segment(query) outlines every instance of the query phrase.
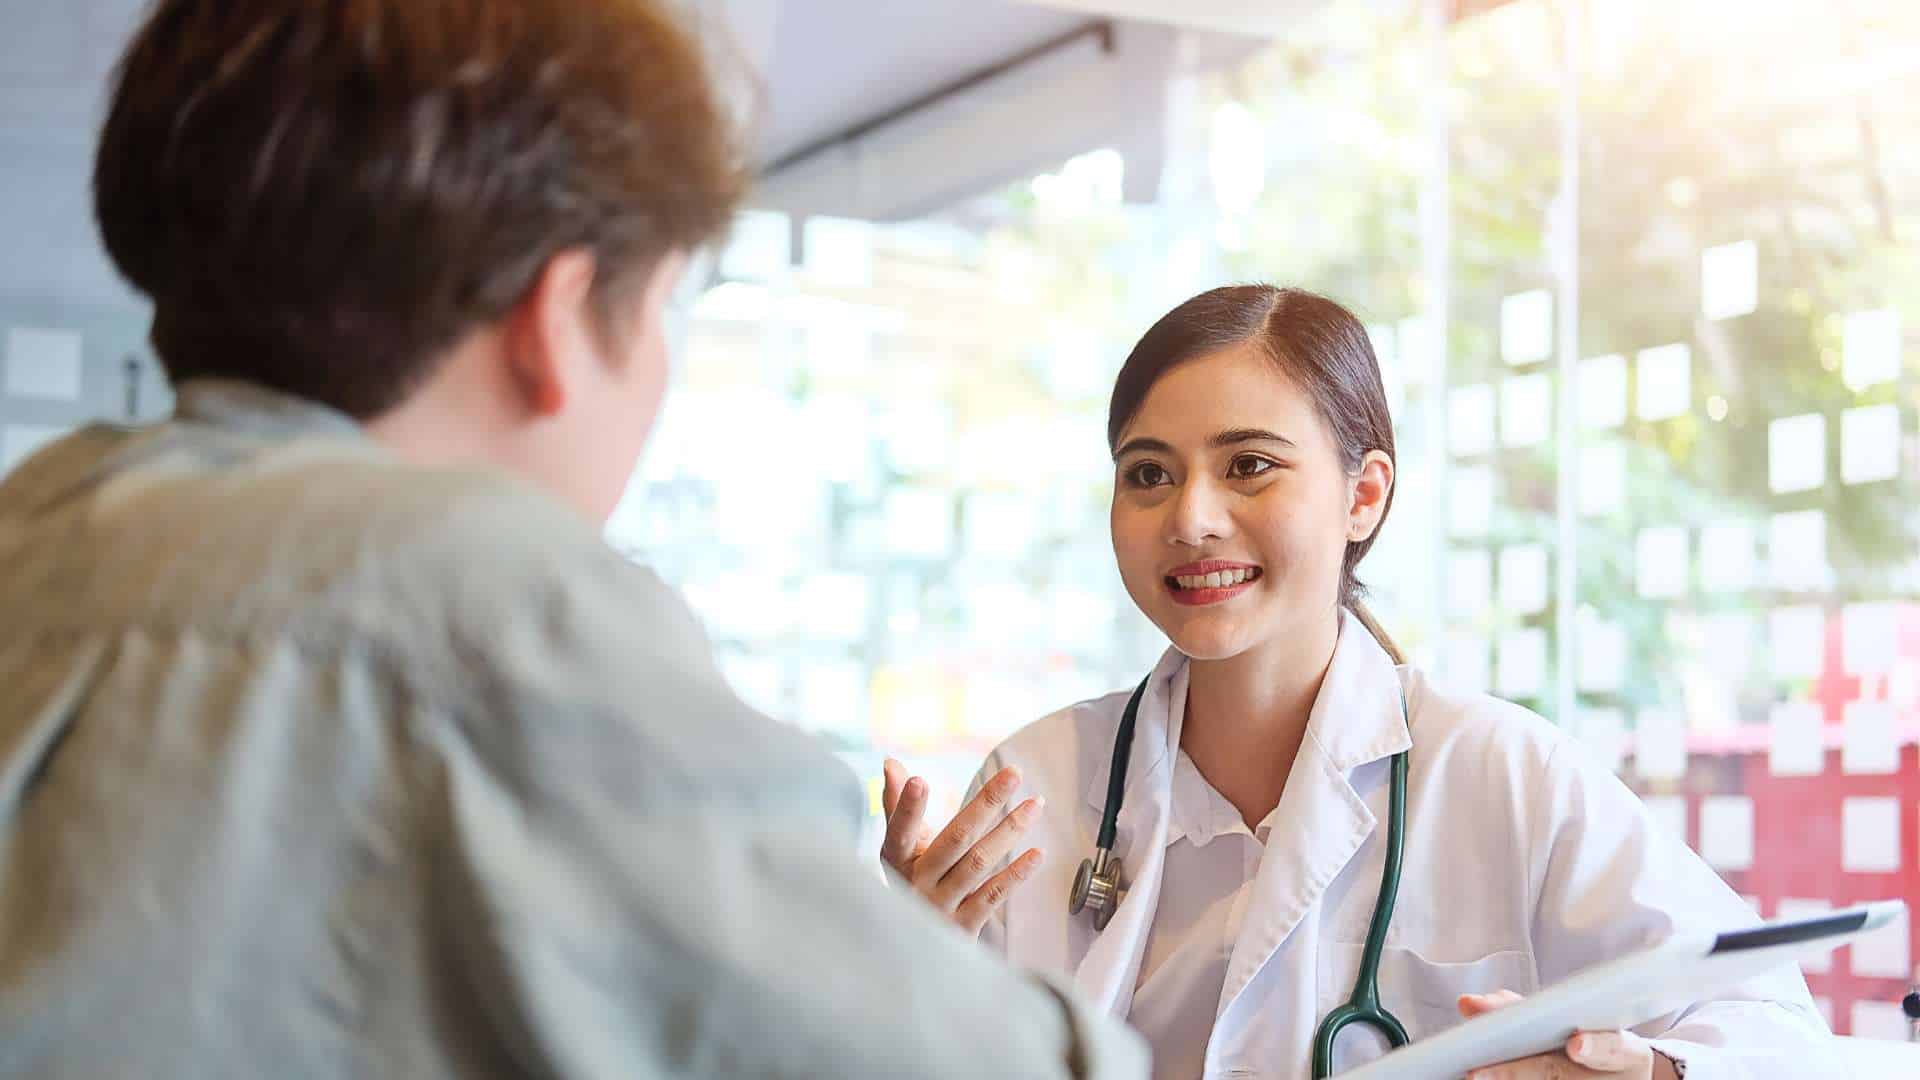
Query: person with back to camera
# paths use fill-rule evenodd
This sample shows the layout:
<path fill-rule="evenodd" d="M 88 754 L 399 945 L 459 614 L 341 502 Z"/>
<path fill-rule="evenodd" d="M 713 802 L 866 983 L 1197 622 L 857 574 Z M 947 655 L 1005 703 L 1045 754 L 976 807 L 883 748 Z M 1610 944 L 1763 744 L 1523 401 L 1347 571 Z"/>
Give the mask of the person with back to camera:
<path fill-rule="evenodd" d="M 159 0 L 122 61 L 95 164 L 95 206 L 108 253 L 154 307 L 151 340 L 178 394 L 175 416 L 148 429 L 93 426 L 41 451 L 0 485 L 0 1076 L 52 1077 L 1138 1076 L 1145 1067 L 1135 1036 L 976 948 L 912 898 L 889 892 L 854 848 L 865 800 L 849 770 L 810 738 L 755 714 L 728 690 L 688 609 L 656 578 L 612 554 L 599 536 L 646 440 L 667 379 L 663 320 L 687 254 L 720 234 L 742 194 L 742 166 L 696 41 L 658 0 Z"/>

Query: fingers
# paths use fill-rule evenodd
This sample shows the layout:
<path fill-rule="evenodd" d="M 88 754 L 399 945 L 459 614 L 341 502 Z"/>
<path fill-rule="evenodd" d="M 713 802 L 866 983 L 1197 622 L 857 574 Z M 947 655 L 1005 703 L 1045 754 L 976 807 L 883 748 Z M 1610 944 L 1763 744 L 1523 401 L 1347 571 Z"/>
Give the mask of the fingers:
<path fill-rule="evenodd" d="M 1457 1007 L 1462 1016 L 1468 1019 L 1504 1008 L 1523 1000 L 1523 996 L 1509 990 L 1503 989 L 1494 992 L 1483 994 L 1466 994 L 1459 997 Z"/>
<path fill-rule="evenodd" d="M 922 820 L 928 797 L 926 782 L 917 776 L 904 781 L 888 819 L 881 849 L 881 859 L 905 877 L 912 878 L 916 876 L 920 852 L 923 846 L 924 828 Z"/>
<path fill-rule="evenodd" d="M 1585 1080 L 1606 1075 L 1572 1062 L 1564 1053 L 1554 1052 L 1476 1070 L 1468 1075 L 1468 1080 Z"/>
<path fill-rule="evenodd" d="M 1608 1031 L 1604 1032 L 1584 1032 L 1571 1039 L 1567 1046 L 1567 1057 L 1575 1063 L 1600 1073 L 1621 1073 L 1644 1068 L 1650 1070 L 1653 1063 L 1653 1052 L 1651 1044 L 1636 1034 L 1626 1031 Z"/>
<path fill-rule="evenodd" d="M 928 845 L 925 854 L 915 863 L 914 884 L 922 893 L 929 892 L 969 852 L 977 841 L 1005 815 L 1021 782 L 1019 770 L 1009 765 L 987 782 L 981 790 Z"/>
<path fill-rule="evenodd" d="M 968 932 L 976 934 L 1016 887 L 1030 878 L 1044 861 L 1044 854 L 1038 849 L 1029 849 L 1010 865 L 965 899 L 955 911 L 954 920 Z"/>
<path fill-rule="evenodd" d="M 895 759 L 890 757 L 883 760 L 883 779 L 882 800 L 883 816 L 890 819 L 894 814 L 900 791 L 904 784 L 906 776 L 905 767 Z"/>
<path fill-rule="evenodd" d="M 927 891 L 928 898 L 938 907 L 947 910 L 956 909 L 961 902 L 978 889 L 1036 820 L 1044 805 L 1044 799 L 1036 797 L 1024 801 L 972 846 L 953 868 Z"/>

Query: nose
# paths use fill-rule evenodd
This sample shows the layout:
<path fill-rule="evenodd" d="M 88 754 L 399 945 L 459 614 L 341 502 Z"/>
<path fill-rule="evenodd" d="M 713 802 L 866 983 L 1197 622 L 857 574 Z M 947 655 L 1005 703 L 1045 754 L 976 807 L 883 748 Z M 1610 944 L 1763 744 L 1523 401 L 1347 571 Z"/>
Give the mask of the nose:
<path fill-rule="evenodd" d="M 1225 494 L 1206 478 L 1196 477 L 1180 487 L 1168 513 L 1166 540 L 1176 546 L 1198 547 L 1225 538 L 1231 532 L 1230 519 L 1225 506 Z"/>

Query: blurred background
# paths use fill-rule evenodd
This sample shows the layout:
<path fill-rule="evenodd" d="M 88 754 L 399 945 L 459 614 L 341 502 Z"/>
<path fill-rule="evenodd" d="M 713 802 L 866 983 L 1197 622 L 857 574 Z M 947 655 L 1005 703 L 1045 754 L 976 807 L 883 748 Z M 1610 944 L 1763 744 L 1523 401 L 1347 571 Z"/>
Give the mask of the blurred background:
<path fill-rule="evenodd" d="M 881 755 L 899 755 L 932 780 L 937 810 L 949 809 L 994 743 L 1047 711 L 1135 682 L 1166 646 L 1121 590 L 1106 532 L 1105 396 L 1133 340 L 1172 304 L 1218 283 L 1260 279 L 1328 292 L 1368 322 L 1396 411 L 1401 485 L 1383 537 L 1361 569 L 1380 619 L 1440 681 L 1517 700 L 1574 731 L 1767 917 L 1920 892 L 1920 567 L 1914 506 L 1920 322 L 1920 6 L 1905 0 L 1182 0 L 688 0 L 717 44 L 758 74 L 750 109 L 762 182 L 682 330 L 676 388 L 608 539 L 682 588 L 707 624 L 737 690 L 766 712 L 821 734 L 876 786 Z M 91 221 L 87 180 L 107 72 L 144 6 L 137 0 L 0 0 L 0 470 L 81 422 L 153 420 L 172 404 L 145 342 L 147 312 L 106 264 Z M 1808 971 L 1837 1032 L 1905 1039 L 1897 1002 L 1916 964 L 1912 926 L 1899 926 Z"/>

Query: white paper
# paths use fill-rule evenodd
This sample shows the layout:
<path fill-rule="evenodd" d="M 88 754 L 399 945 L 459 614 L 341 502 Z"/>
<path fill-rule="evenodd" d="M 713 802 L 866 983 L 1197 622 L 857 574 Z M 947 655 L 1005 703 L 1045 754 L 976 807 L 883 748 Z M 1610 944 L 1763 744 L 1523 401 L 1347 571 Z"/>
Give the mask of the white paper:
<path fill-rule="evenodd" d="M 1825 612 L 1818 605 L 1799 605 L 1773 609 L 1769 615 L 1771 670 L 1776 677 L 1784 679 L 1814 678 L 1820 674 L 1824 665 L 1825 635 Z"/>
<path fill-rule="evenodd" d="M 1645 420 L 1662 420 L 1682 415 L 1691 410 L 1690 347 L 1683 343 L 1675 343 L 1642 350 L 1637 353 L 1638 395 L 1638 415 Z"/>
<path fill-rule="evenodd" d="M 1439 663 L 1435 671 L 1436 679 L 1446 688 L 1458 694 L 1476 694 L 1488 692 L 1491 688 L 1490 663 L 1487 643 L 1484 638 L 1468 635 L 1450 635 L 1442 640 L 1439 651 Z"/>
<path fill-rule="evenodd" d="M 1480 465 L 1453 468 L 1448 473 L 1448 503 L 1447 510 L 1449 531 L 1452 535 L 1470 537 L 1485 535 L 1490 526 L 1495 498 L 1495 476 L 1491 466 Z"/>
<path fill-rule="evenodd" d="M 1685 796 L 1677 795 L 1644 796 L 1642 802 L 1657 827 L 1682 843 L 1688 843 L 1688 808 Z"/>
<path fill-rule="evenodd" d="M 1588 749 L 1596 761 L 1609 771 L 1620 772 L 1624 758 L 1625 716 L 1621 710 L 1613 708 L 1581 708 L 1577 715 L 1577 737 Z"/>
<path fill-rule="evenodd" d="M 1500 553 L 1498 576 L 1500 605 L 1508 614 L 1521 615 L 1535 614 L 1544 610 L 1548 599 L 1548 553 L 1543 545 L 1521 545 L 1503 549 Z"/>
<path fill-rule="evenodd" d="M 1824 767 L 1825 755 L 1822 735 L 1823 719 L 1822 707 L 1818 703 L 1796 702 L 1774 705 L 1770 711 L 1769 754 L 1769 771 L 1776 776 L 1809 776 L 1821 774 Z"/>
<path fill-rule="evenodd" d="M 1855 940 L 1850 949 L 1850 968 L 1853 976 L 1896 980 L 1905 983 L 1915 975 L 1911 950 L 1909 915 L 1892 920 L 1885 926 Z"/>
<path fill-rule="evenodd" d="M 1744 796 L 1708 796 L 1701 801 L 1699 855 L 1717 871 L 1743 871 L 1752 868 L 1754 854 L 1754 804 L 1751 798 Z"/>
<path fill-rule="evenodd" d="M 1887 702 L 1854 701 L 1846 704 L 1844 709 L 1845 723 L 1842 762 L 1842 772 L 1852 775 L 1889 775 L 1898 772 L 1899 749 L 1895 708 Z"/>
<path fill-rule="evenodd" d="M 1752 527 L 1739 521 L 1706 525 L 1701 532 L 1701 576 L 1703 589 L 1710 592 L 1733 592 L 1751 588 L 1754 583 L 1756 558 L 1756 537 Z"/>
<path fill-rule="evenodd" d="M 1904 1043 L 1909 1039 L 1909 1024 L 1899 1004 L 1871 999 L 1857 999 L 1850 1005 L 1850 1026 L 1847 1033 L 1854 1038 Z"/>
<path fill-rule="evenodd" d="M 1688 540 L 1686 528 L 1677 526 L 1660 526 L 1640 530 L 1636 542 L 1636 580 L 1640 596 L 1651 598 L 1678 596 L 1685 592 L 1688 578 Z"/>
<path fill-rule="evenodd" d="M 884 505 L 884 542 L 887 549 L 898 557 L 937 560 L 948 557 L 952 536 L 952 502 L 944 491 L 908 488 L 895 488 L 886 495 Z"/>
<path fill-rule="evenodd" d="M 1824 414 L 1813 413 L 1777 419 L 1769 423 L 1769 488 L 1776 494 L 1813 490 L 1824 485 L 1826 472 L 1826 431 Z"/>
<path fill-rule="evenodd" d="M 7 341 L 5 391 L 12 396 L 67 401 L 78 401 L 82 392 L 82 340 L 79 333 L 65 330 L 29 328 L 16 328 L 9 331 Z"/>
<path fill-rule="evenodd" d="M 1901 450 L 1900 407 L 1890 403 L 1844 410 L 1841 419 L 1841 479 L 1846 484 L 1867 483 L 1896 478 L 1899 474 Z"/>
<path fill-rule="evenodd" d="M 1753 665 L 1755 619 L 1750 613 L 1734 611 L 1699 616 L 1699 623 L 1706 668 L 1727 684 L 1738 685 L 1745 681 Z"/>
<path fill-rule="evenodd" d="M 1892 670 L 1896 655 L 1896 643 L 1899 606 L 1889 603 L 1858 603 L 1845 605 L 1842 610 L 1842 635 L 1844 671 L 1850 675 L 1886 674 Z"/>
<path fill-rule="evenodd" d="M 1501 384 L 1500 419 L 1502 442 L 1507 447 L 1529 447 L 1544 444 L 1550 438 L 1554 413 L 1551 376 L 1543 372 L 1510 377 Z"/>
<path fill-rule="evenodd" d="M 1846 797 L 1842 804 L 1842 870 L 1854 873 L 1892 873 L 1901 870 L 1900 847 L 1901 816 L 1898 797 Z"/>
<path fill-rule="evenodd" d="M 1579 507 L 1582 514 L 1591 516 L 1617 513 L 1624 507 L 1626 482 L 1626 457 L 1624 445 L 1616 443 L 1582 446 L 1579 455 L 1579 474 L 1580 480 Z"/>
<path fill-rule="evenodd" d="M 1526 699 L 1538 696 L 1545 684 L 1548 647 L 1546 631 L 1538 628 L 1526 628 L 1501 634 L 1499 642 L 1498 689 L 1500 696 L 1510 699 Z"/>
<path fill-rule="evenodd" d="M 1486 453 L 1493 448 L 1495 431 L 1495 389 L 1490 383 L 1457 387 L 1449 394 L 1449 440 L 1452 452 L 1457 457 L 1470 457 Z"/>
<path fill-rule="evenodd" d="M 1618 623 L 1582 616 L 1577 625 L 1577 684 L 1579 691 L 1591 693 L 1609 693 L 1619 690 L 1624 682 L 1629 650 L 1629 641 L 1625 627 Z"/>
<path fill-rule="evenodd" d="M 1832 912 L 1832 903 L 1823 899 L 1782 898 L 1779 902 L 1775 917 L 1779 919 L 1810 919 Z M 1808 973 L 1825 974 L 1832 970 L 1832 952 L 1822 950 L 1817 955 L 1809 954 L 1801 963 L 1802 969 Z"/>
<path fill-rule="evenodd" d="M 1612 429 L 1621 426 L 1627 418 L 1628 380 L 1627 358 L 1621 354 L 1609 354 L 1583 360 L 1578 371 L 1579 420 L 1583 429 L 1590 430 Z"/>
<path fill-rule="evenodd" d="M 1491 555 L 1488 551 L 1457 550 L 1448 552 L 1446 591 L 1448 617 L 1458 620 L 1468 620 L 1476 618 L 1487 611 L 1491 602 L 1493 584 Z"/>
<path fill-rule="evenodd" d="M 1768 561 L 1770 582 L 1774 588 L 1782 591 L 1821 592 L 1830 586 L 1832 576 L 1827 559 L 1826 516 L 1821 510 L 1806 510 L 1772 515 L 1769 522 L 1769 544 Z"/>
<path fill-rule="evenodd" d="M 1644 779 L 1674 779 L 1685 775 L 1687 761 L 1685 720 L 1680 712 L 1664 709 L 1643 709 L 1636 715 L 1635 744 L 1636 771 Z"/>
<path fill-rule="evenodd" d="M 1543 360 L 1551 356 L 1553 351 L 1553 296 L 1548 290 L 1534 290 L 1507 296 L 1503 299 L 1501 315 L 1501 342 L 1503 359 L 1510 365 L 1522 365 Z"/>
<path fill-rule="evenodd" d="M 43 446 L 70 433 L 70 428 L 41 425 L 9 425 L 0 429 L 0 474 L 10 470 Z"/>
<path fill-rule="evenodd" d="M 1750 240 L 1705 249 L 1702 256 L 1702 314 L 1711 321 L 1751 314 L 1757 306 L 1757 279 L 1758 259 L 1757 246 Z"/>
<path fill-rule="evenodd" d="M 1901 327 L 1898 313 L 1890 309 L 1854 313 L 1845 318 L 1843 333 L 1843 380 L 1848 387 L 1856 391 L 1898 379 L 1901 365 Z"/>

